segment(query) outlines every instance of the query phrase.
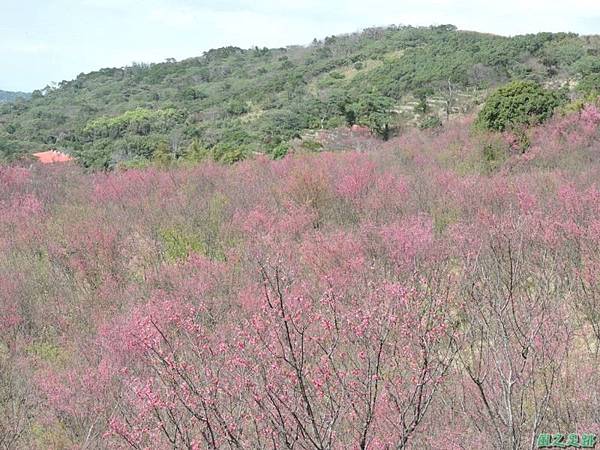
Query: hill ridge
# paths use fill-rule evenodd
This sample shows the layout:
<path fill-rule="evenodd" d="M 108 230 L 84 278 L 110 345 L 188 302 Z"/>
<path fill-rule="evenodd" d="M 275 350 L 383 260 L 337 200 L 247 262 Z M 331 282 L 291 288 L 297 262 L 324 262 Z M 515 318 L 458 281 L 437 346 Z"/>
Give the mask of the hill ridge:
<path fill-rule="evenodd" d="M 453 24 L 427 27 L 397 26 L 367 28 L 360 32 L 328 37 L 306 46 L 244 49 L 232 46 L 209 50 L 201 56 L 152 64 L 136 63 L 126 67 L 101 69 L 35 92 L 28 102 L 0 105 L 0 148 L 11 149 L 0 158 L 13 159 L 48 148 L 55 148 L 75 155 L 83 165 L 94 168 L 109 168 L 119 165 L 142 165 L 152 160 L 197 159 L 207 157 L 231 163 L 257 152 L 278 156 L 285 154 L 291 142 L 307 132 L 357 124 L 371 128 L 383 140 L 406 126 L 419 125 L 434 117 L 446 122 L 453 114 L 470 112 L 479 105 L 492 88 L 515 79 L 529 79 L 558 85 L 572 79 L 571 90 L 574 96 L 579 80 L 600 85 L 600 37 L 563 33 L 542 33 L 510 37 L 458 30 Z"/>

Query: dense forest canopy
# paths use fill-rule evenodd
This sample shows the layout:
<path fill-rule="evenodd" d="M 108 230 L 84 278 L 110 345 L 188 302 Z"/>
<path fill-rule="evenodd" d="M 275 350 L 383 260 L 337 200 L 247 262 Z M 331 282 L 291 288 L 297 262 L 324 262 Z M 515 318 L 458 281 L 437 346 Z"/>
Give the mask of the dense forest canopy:
<path fill-rule="evenodd" d="M 210 155 L 216 160 L 235 161 L 255 152 L 283 155 L 292 139 L 300 137 L 308 130 L 325 129 L 356 124 L 366 125 L 384 140 L 405 123 L 427 124 L 455 113 L 475 108 L 492 88 L 513 80 L 528 80 L 573 90 L 577 83 L 590 93 L 600 87 L 600 37 L 567 33 L 552 33 L 507 37 L 458 30 L 452 25 L 427 27 L 393 26 L 316 40 L 310 45 L 274 49 L 225 47 L 208 51 L 199 57 L 177 62 L 171 59 L 159 64 L 134 64 L 128 67 L 103 69 L 34 92 L 30 100 L 20 100 L 0 106 L 0 159 L 15 159 L 41 149 L 54 148 L 74 154 L 84 166 L 107 169 L 118 164 L 134 164 L 158 158 L 198 158 Z"/>

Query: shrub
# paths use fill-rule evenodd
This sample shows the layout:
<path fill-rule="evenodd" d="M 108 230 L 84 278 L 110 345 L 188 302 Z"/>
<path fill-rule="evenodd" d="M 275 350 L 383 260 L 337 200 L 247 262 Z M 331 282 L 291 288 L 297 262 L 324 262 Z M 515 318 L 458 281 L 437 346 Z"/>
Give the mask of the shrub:
<path fill-rule="evenodd" d="M 248 105 L 244 102 L 240 100 L 234 100 L 229 103 L 227 107 L 227 113 L 233 116 L 237 116 L 245 114 L 249 112 L 249 110 Z"/>
<path fill-rule="evenodd" d="M 289 144 L 285 143 L 279 143 L 270 153 L 272 158 L 275 159 L 280 159 L 286 156 L 289 150 Z"/>
<path fill-rule="evenodd" d="M 506 149 L 497 143 L 489 143 L 484 145 L 482 154 L 483 160 L 483 167 L 484 173 L 491 173 L 498 169 L 507 158 L 507 154 Z"/>
<path fill-rule="evenodd" d="M 600 74 L 596 73 L 591 74 L 587 75 L 581 80 L 577 86 L 577 90 L 585 96 L 589 98 L 590 97 L 596 99 L 600 94 Z"/>
<path fill-rule="evenodd" d="M 194 139 L 191 144 L 187 148 L 183 157 L 185 161 L 192 162 L 198 162 L 206 159 L 211 156 L 211 152 L 200 144 L 200 142 L 196 139 Z"/>
<path fill-rule="evenodd" d="M 374 131 L 380 137 L 386 140 L 390 137 L 390 130 L 396 114 L 394 108 L 394 103 L 393 99 L 374 92 L 363 94 L 355 103 L 351 105 L 351 109 L 356 120 L 356 122 L 367 126 Z"/>
<path fill-rule="evenodd" d="M 233 146 L 226 144 L 219 144 L 213 148 L 213 159 L 218 162 L 221 162 L 227 164 L 232 164 L 239 161 L 244 160 L 247 156 L 247 152 L 243 146 Z"/>
<path fill-rule="evenodd" d="M 160 142 L 156 147 L 152 155 L 152 159 L 156 164 L 160 166 L 165 167 L 169 166 L 173 161 L 173 156 L 169 149 L 168 144 L 164 142 Z"/>
<path fill-rule="evenodd" d="M 487 99 L 477 119 L 477 125 L 490 130 L 503 131 L 522 125 L 528 126 L 543 122 L 552 116 L 554 109 L 564 103 L 564 98 L 558 92 L 546 89 L 536 82 L 526 81 L 514 81 L 500 88 Z"/>
<path fill-rule="evenodd" d="M 302 141 L 302 148 L 306 149 L 306 150 L 315 152 L 320 151 L 323 149 L 323 144 L 317 141 L 309 139 Z"/>
<path fill-rule="evenodd" d="M 25 152 L 13 141 L 9 141 L 8 139 L 5 139 L 0 136 L 0 161 L 12 162 L 20 158 Z"/>
<path fill-rule="evenodd" d="M 161 231 L 160 236 L 164 246 L 164 255 L 168 261 L 178 261 L 187 259 L 191 253 L 203 254 L 205 249 L 201 240 L 192 234 L 176 228 L 169 228 Z"/>
<path fill-rule="evenodd" d="M 153 111 L 148 109 L 140 108 L 128 111 L 116 117 L 106 116 L 101 117 L 88 122 L 82 132 L 93 139 L 109 137 L 114 139 L 121 137 L 126 134 L 131 134 L 145 136 L 154 131 L 164 131 L 169 130 L 178 122 L 182 120 L 182 115 L 173 108 L 169 108 L 162 110 Z"/>
<path fill-rule="evenodd" d="M 426 117 L 419 123 L 419 128 L 423 130 L 424 129 L 436 129 L 442 127 L 442 123 L 438 116 L 430 115 Z"/>

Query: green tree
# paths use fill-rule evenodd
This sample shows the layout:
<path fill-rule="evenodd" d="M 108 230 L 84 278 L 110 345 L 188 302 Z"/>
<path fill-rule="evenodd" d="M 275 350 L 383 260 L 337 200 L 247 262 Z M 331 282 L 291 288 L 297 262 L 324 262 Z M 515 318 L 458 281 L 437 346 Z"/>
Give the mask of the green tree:
<path fill-rule="evenodd" d="M 431 92 L 425 89 L 418 89 L 415 93 L 416 99 L 417 97 L 418 102 L 417 106 L 415 108 L 416 111 L 422 114 L 426 114 L 429 110 L 429 106 L 427 102 L 427 99 Z"/>
<path fill-rule="evenodd" d="M 12 162 L 18 159 L 23 155 L 23 151 L 14 143 L 0 136 L 0 161 Z"/>
<path fill-rule="evenodd" d="M 160 142 L 156 147 L 154 151 L 152 156 L 152 160 L 158 165 L 162 167 L 168 167 L 173 161 L 173 156 L 169 149 L 169 148 L 166 142 Z"/>
<path fill-rule="evenodd" d="M 211 152 L 200 144 L 200 142 L 195 138 L 187 148 L 184 154 L 184 160 L 190 162 L 198 162 L 206 159 L 211 156 Z"/>
<path fill-rule="evenodd" d="M 232 164 L 239 161 L 244 160 L 247 156 L 247 152 L 243 146 L 234 146 L 229 144 L 219 143 L 213 150 L 213 159 L 218 162 L 226 164 Z"/>
<path fill-rule="evenodd" d="M 249 112 L 249 109 L 247 103 L 241 100 L 233 100 L 228 104 L 226 109 L 227 113 L 233 116 L 238 116 Z"/>
<path fill-rule="evenodd" d="M 436 129 L 442 127 L 442 123 L 438 116 L 434 115 L 429 115 L 422 119 L 419 123 L 419 128 L 423 130 L 426 129 Z"/>
<path fill-rule="evenodd" d="M 554 109 L 565 102 L 564 96 L 558 92 L 546 89 L 538 83 L 531 81 L 515 81 L 501 87 L 488 98 L 477 119 L 477 125 L 490 130 L 503 131 L 517 127 L 533 125 L 543 122 L 552 116 Z"/>
<path fill-rule="evenodd" d="M 594 99 L 600 96 L 600 73 L 593 73 L 587 75 L 581 80 L 577 86 L 577 90 L 581 93 L 587 98 L 592 98 Z"/>
<path fill-rule="evenodd" d="M 274 159 L 280 159 L 286 156 L 289 150 L 289 144 L 285 142 L 283 142 L 279 144 L 271 151 L 271 157 Z"/>
<path fill-rule="evenodd" d="M 390 135 L 390 129 L 395 113 L 393 110 L 394 101 L 390 98 L 373 92 L 361 96 L 357 102 L 353 104 L 352 108 L 359 123 L 367 126 L 386 141 Z"/>

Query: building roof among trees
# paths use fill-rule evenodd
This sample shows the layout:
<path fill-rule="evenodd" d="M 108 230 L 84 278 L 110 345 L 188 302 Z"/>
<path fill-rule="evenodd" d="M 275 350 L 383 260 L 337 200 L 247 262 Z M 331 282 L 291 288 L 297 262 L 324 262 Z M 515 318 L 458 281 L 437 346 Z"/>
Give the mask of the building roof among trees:
<path fill-rule="evenodd" d="M 54 150 L 49 151 L 34 153 L 34 156 L 43 164 L 48 164 L 55 163 L 72 161 L 73 158 L 61 152 Z"/>

